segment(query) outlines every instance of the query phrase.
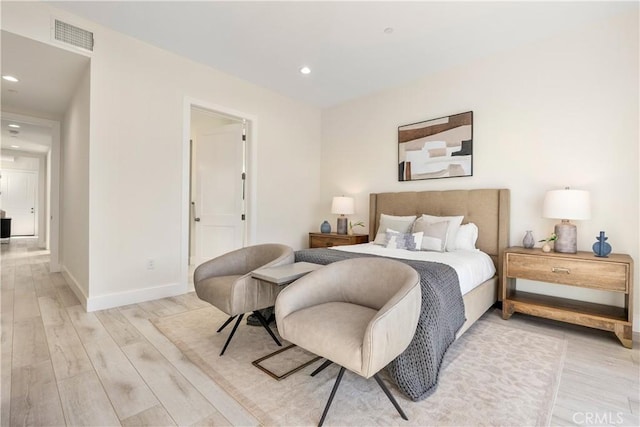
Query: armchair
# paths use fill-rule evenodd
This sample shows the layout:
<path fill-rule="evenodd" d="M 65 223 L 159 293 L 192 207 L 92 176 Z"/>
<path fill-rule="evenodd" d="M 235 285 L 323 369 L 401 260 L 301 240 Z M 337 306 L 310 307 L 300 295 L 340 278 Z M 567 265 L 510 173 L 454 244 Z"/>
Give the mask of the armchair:
<path fill-rule="evenodd" d="M 333 263 L 313 272 L 291 284 L 278 295 L 275 308 L 279 334 L 283 338 L 328 360 L 311 375 L 316 374 L 333 362 L 341 366 L 338 376 L 319 423 L 322 425 L 346 369 L 366 378 L 373 376 L 403 418 L 407 417 L 380 378 L 377 373 L 407 348 L 415 333 L 421 308 L 421 292 L 419 275 L 412 267 L 398 261 L 375 257 L 349 259 Z"/>
<path fill-rule="evenodd" d="M 266 320 L 258 310 L 273 306 L 281 287 L 260 282 L 251 276 L 251 271 L 264 267 L 270 267 L 293 263 L 294 259 L 293 249 L 285 245 L 277 244 L 262 244 L 242 248 L 217 257 L 204 263 L 197 267 L 194 273 L 194 285 L 197 296 L 230 316 L 227 320 L 216 332 L 220 332 L 237 316 L 237 320 L 219 356 L 224 354 L 245 313 L 253 312 L 263 326 L 277 344 L 282 345 L 270 329 Z"/>

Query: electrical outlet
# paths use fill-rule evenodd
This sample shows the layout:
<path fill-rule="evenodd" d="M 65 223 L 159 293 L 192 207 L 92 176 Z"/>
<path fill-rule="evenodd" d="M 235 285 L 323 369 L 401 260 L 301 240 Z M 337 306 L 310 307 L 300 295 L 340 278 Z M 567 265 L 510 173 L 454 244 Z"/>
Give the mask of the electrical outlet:
<path fill-rule="evenodd" d="M 150 270 L 154 270 L 155 268 L 155 260 L 151 258 L 147 259 L 147 269 Z"/>

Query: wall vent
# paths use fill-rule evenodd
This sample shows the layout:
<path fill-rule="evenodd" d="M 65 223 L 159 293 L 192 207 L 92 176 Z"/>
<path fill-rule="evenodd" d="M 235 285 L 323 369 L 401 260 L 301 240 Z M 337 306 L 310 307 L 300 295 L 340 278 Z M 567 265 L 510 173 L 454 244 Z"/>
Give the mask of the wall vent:
<path fill-rule="evenodd" d="M 89 51 L 93 51 L 94 40 L 93 37 L 93 33 L 88 31 L 56 19 L 55 22 L 55 39 Z"/>

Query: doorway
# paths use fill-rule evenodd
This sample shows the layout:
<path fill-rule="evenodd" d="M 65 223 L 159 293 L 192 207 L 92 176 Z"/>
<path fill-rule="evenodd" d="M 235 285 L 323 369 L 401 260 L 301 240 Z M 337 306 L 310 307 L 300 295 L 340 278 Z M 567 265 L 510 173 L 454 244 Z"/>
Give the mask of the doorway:
<path fill-rule="evenodd" d="M 217 105 L 185 97 L 184 111 L 183 180 L 183 238 L 182 243 L 183 275 L 186 287 L 193 287 L 193 270 L 201 263 L 224 253 L 252 244 L 255 235 L 256 219 L 256 184 L 255 180 L 257 119 L 252 116 Z"/>
<path fill-rule="evenodd" d="M 257 212 L 256 201 L 256 180 L 257 154 L 256 149 L 258 130 L 257 118 L 251 115 L 194 98 L 185 97 L 183 107 L 183 150 L 182 197 L 181 201 L 182 215 L 181 272 L 185 289 L 193 289 L 193 272 L 199 261 L 209 259 L 229 250 L 253 244 L 256 233 Z M 218 204 L 210 197 L 207 184 L 199 186 L 193 182 L 192 173 L 199 159 L 211 158 L 212 154 L 221 158 L 212 160 L 220 165 L 220 171 L 213 171 L 213 176 L 219 172 L 218 184 L 227 186 L 220 191 L 235 195 L 235 201 L 239 197 L 242 203 L 242 209 L 232 210 L 234 219 L 241 221 L 242 236 L 238 239 L 236 234 L 227 231 L 227 237 L 236 236 L 233 244 L 224 244 L 214 240 L 205 241 L 216 237 L 203 237 L 200 231 L 204 216 L 210 214 L 209 207 L 204 205 Z M 206 134 L 207 127 L 211 132 L 211 138 L 223 140 L 224 134 L 236 134 L 239 126 L 242 130 L 241 137 L 243 144 L 237 143 L 227 145 L 221 144 L 227 149 L 219 154 L 207 145 L 198 155 L 198 133 Z M 201 116 L 208 125 L 203 126 L 204 131 L 192 130 L 192 116 L 196 119 Z M 239 167 L 237 148 L 239 144 L 243 148 L 242 155 L 244 166 Z M 199 192 L 209 197 L 209 201 L 199 200 L 195 197 Z M 199 238 L 201 243 L 202 253 L 196 253 Z M 236 160 L 221 161 L 233 156 Z M 238 206 L 234 203 L 227 202 L 227 206 Z M 209 157 L 201 156 L 208 150 Z M 228 179 L 223 178 L 224 174 L 228 174 Z M 213 135 L 217 132 L 223 135 Z"/>

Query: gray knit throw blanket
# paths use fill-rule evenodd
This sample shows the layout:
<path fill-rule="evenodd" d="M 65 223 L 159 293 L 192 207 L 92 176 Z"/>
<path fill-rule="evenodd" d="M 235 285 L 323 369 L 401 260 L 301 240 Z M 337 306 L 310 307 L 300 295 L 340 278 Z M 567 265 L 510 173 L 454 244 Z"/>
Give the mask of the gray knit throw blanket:
<path fill-rule="evenodd" d="M 396 259 L 411 266 L 419 273 L 421 278 L 422 304 L 418 325 L 413 339 L 406 350 L 387 366 L 387 371 L 403 393 L 414 401 L 422 400 L 430 395 L 436 390 L 439 371 L 445 353 L 454 340 L 457 332 L 465 322 L 464 307 L 457 274 L 454 269 L 445 264 L 430 262 Z M 373 255 L 352 253 L 328 249 L 306 249 L 295 252 L 295 262 L 303 261 L 324 265 L 346 259 Z"/>

